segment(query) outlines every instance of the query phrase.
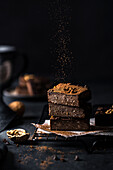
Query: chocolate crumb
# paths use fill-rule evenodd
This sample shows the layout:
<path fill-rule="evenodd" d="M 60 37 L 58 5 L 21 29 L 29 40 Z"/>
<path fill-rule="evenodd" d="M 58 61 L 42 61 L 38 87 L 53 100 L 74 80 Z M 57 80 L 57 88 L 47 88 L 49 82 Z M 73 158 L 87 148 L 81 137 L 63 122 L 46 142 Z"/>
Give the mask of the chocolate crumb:
<path fill-rule="evenodd" d="M 16 144 L 17 147 L 19 147 L 19 144 Z"/>
<path fill-rule="evenodd" d="M 54 155 L 53 158 L 53 160 L 59 160 L 59 157 L 56 155 Z"/>
<path fill-rule="evenodd" d="M 30 148 L 34 148 L 34 146 L 30 145 Z"/>
<path fill-rule="evenodd" d="M 3 142 L 7 145 L 11 144 L 5 139 L 3 139 Z"/>
<path fill-rule="evenodd" d="M 19 157 L 21 157 L 21 154 L 19 154 Z"/>
<path fill-rule="evenodd" d="M 43 159 L 42 161 L 41 159 L 41 163 L 44 163 Z"/>
<path fill-rule="evenodd" d="M 61 156 L 60 161 L 65 162 L 67 161 L 62 157 Z"/>
<path fill-rule="evenodd" d="M 64 155 L 60 156 L 63 158 L 64 158 Z"/>
<path fill-rule="evenodd" d="M 55 139 L 56 140 L 59 138 L 56 136 Z"/>
<path fill-rule="evenodd" d="M 78 155 L 76 155 L 74 160 L 76 161 L 80 161 L 80 159 Z"/>
<path fill-rule="evenodd" d="M 5 139 L 3 139 L 3 142 L 6 143 L 8 141 Z"/>

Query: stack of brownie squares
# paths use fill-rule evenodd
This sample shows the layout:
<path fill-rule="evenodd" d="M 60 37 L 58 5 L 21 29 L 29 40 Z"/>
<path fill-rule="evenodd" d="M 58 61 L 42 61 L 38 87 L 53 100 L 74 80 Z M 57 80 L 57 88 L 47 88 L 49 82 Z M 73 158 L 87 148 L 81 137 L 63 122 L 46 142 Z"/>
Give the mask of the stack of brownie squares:
<path fill-rule="evenodd" d="M 61 83 L 56 86 L 55 86 L 51 89 L 48 90 L 48 98 L 49 108 L 50 122 L 50 128 L 51 130 L 66 131 L 66 130 L 69 131 L 80 130 L 80 131 L 89 129 L 89 122 L 91 110 L 91 104 L 87 102 L 91 99 L 91 93 L 89 89 L 85 86 L 72 85 L 69 83 Z"/>

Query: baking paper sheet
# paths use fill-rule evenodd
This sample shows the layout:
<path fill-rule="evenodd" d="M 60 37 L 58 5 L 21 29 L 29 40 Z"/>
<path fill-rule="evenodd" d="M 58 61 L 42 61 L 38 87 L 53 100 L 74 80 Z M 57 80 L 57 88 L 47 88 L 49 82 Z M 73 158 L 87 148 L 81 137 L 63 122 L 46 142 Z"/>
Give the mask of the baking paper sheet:
<path fill-rule="evenodd" d="M 41 124 L 36 124 L 32 123 L 37 129 L 36 133 L 52 134 L 53 134 L 67 138 L 79 136 L 88 135 L 102 135 L 109 136 L 113 136 L 113 127 L 96 127 L 95 124 L 95 118 L 91 118 L 90 120 L 91 130 L 89 131 L 54 131 L 50 130 L 50 120 L 45 120 L 44 124 L 40 125 Z"/>

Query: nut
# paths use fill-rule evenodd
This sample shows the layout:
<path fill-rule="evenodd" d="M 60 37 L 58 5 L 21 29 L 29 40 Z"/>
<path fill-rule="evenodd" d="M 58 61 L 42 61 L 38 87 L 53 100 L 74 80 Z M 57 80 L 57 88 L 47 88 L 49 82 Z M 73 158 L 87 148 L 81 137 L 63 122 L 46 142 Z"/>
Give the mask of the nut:
<path fill-rule="evenodd" d="M 104 113 L 107 114 L 112 114 L 113 112 L 113 108 L 109 109 Z"/>
<path fill-rule="evenodd" d="M 28 74 L 24 76 L 24 80 L 26 81 L 34 79 L 36 77 L 32 74 Z"/>
<path fill-rule="evenodd" d="M 8 138 L 9 138 L 13 141 L 17 143 L 18 142 L 23 142 L 27 140 L 29 138 L 30 134 L 29 133 L 25 133 L 27 132 L 23 129 L 13 129 L 15 130 L 11 130 L 7 131 L 7 134 Z"/>
<path fill-rule="evenodd" d="M 22 116 L 24 114 L 25 110 L 25 106 L 22 102 L 18 101 L 15 101 L 11 103 L 10 102 L 9 106 L 13 111 L 17 113 L 18 116 Z"/>

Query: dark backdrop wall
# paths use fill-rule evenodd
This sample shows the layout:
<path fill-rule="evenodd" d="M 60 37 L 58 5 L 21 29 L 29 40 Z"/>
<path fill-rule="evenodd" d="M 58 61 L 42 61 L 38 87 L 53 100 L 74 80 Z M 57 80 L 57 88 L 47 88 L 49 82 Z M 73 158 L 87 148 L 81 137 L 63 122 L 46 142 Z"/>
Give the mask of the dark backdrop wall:
<path fill-rule="evenodd" d="M 112 79 L 113 75 L 112 65 L 113 59 L 113 24 L 112 20 L 113 14 L 113 2 L 111 1 L 94 0 L 92 1 L 87 0 L 85 1 L 79 0 L 81 1 L 73 1 L 73 31 L 73 45 L 74 49 L 73 52 L 77 59 L 77 65 L 76 63 L 78 77 L 91 79 L 94 80 L 100 79 L 101 81 L 104 80 Z"/>
<path fill-rule="evenodd" d="M 16 0 L 6 1 L 5 0 L 0 2 L 0 44 L 15 45 L 19 51 L 26 53 L 29 59 L 29 66 L 27 72 L 52 75 L 55 74 L 54 64 L 56 61 L 57 56 L 52 54 L 50 51 L 51 44 L 50 39 L 56 28 L 55 27 L 50 19 L 50 13 L 48 13 L 48 8 L 50 10 L 50 3 L 56 2 L 60 2 L 60 4 L 68 3 L 69 7 L 71 7 L 70 15 L 72 19 L 70 23 L 71 34 L 72 40 L 73 54 L 72 54 L 74 58 L 72 66 L 74 71 L 68 71 L 71 78 L 76 81 L 79 82 L 87 83 L 87 81 L 96 82 L 111 82 L 113 79 L 113 24 L 112 20 L 113 16 L 113 5 L 112 1 L 94 0 L 91 1 L 87 0 L 82 0 L 78 1 L 72 0 L 38 0 L 30 1 L 32 0 L 14 1 Z M 53 10 L 54 12 L 55 5 Z"/>
<path fill-rule="evenodd" d="M 9 1 L 5 1 L 1 1 L 0 8 L 0 44 L 8 44 L 16 46 L 19 51 L 26 53 L 29 59 L 29 63 L 28 70 L 30 72 L 37 72 L 41 73 L 42 72 L 46 72 L 49 67 L 49 61 L 48 56 L 49 58 L 48 51 L 48 31 L 49 27 L 48 20 L 48 12 L 47 1 L 45 0 L 36 0 L 32 1 L 30 0 L 26 1 L 26 0 L 21 1 L 17 1 L 13 0 Z"/>

